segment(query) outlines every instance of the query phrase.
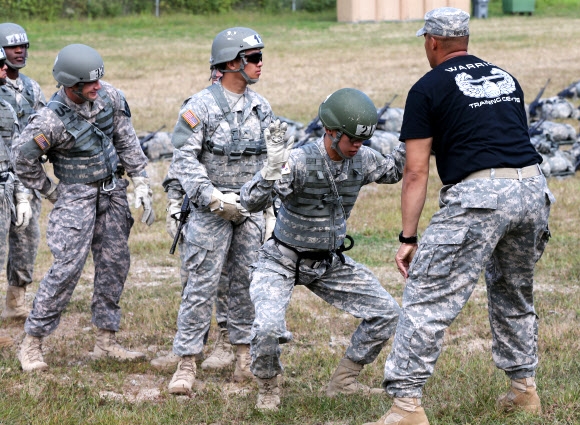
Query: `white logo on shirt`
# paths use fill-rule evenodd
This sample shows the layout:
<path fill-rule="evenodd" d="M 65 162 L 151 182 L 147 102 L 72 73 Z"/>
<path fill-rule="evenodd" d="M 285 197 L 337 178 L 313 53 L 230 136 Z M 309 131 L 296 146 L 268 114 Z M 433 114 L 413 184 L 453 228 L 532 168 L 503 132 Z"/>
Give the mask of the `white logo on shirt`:
<path fill-rule="evenodd" d="M 496 98 L 502 95 L 510 94 L 515 91 L 515 83 L 511 75 L 500 69 L 496 68 L 491 68 L 491 75 L 475 79 L 470 75 L 466 73 L 460 73 L 455 76 L 455 82 L 464 95 L 475 98 Z"/>

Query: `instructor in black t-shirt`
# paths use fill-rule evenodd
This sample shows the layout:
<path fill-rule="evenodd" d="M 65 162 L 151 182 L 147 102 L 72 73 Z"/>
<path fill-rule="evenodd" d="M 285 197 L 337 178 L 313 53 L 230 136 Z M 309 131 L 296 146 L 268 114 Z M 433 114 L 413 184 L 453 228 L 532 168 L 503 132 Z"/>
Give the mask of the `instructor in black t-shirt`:
<path fill-rule="evenodd" d="M 425 425 L 429 422 L 421 404 L 423 386 L 432 373 L 441 349 L 445 329 L 451 324 L 468 300 L 485 265 L 489 316 L 493 340 L 492 349 L 494 362 L 511 380 L 511 389 L 497 401 L 504 410 L 521 409 L 534 413 L 541 413 L 534 377 L 538 364 L 537 345 L 538 325 L 533 299 L 533 270 L 549 239 L 548 221 L 550 206 L 554 201 L 538 165 L 543 160 L 532 146 L 528 134 L 522 89 L 513 76 L 495 65 L 467 53 L 469 34 L 469 14 L 459 9 L 445 7 L 426 13 L 424 26 L 416 35 L 423 36 L 426 55 L 432 69 L 413 86 L 408 95 L 400 139 L 406 143 L 407 157 L 403 180 L 401 205 L 403 229 L 399 237 L 401 245 L 396 255 L 396 263 L 406 282 L 401 313 L 392 350 L 385 364 L 384 388 L 394 399 L 393 407 L 376 424 Z M 426 195 L 431 150 L 435 153 L 437 169 L 444 186 L 440 192 L 440 210 L 434 214 L 418 245 L 417 230 Z"/>

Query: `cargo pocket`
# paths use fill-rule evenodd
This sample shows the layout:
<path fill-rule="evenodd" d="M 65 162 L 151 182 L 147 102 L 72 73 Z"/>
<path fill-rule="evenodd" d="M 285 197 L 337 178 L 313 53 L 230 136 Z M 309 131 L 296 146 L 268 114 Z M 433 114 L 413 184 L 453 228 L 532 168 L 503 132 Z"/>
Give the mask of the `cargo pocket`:
<path fill-rule="evenodd" d="M 414 276 L 418 275 L 425 274 L 431 277 L 441 277 L 448 276 L 453 265 L 455 258 L 463 243 L 469 229 L 468 227 L 458 228 L 450 228 L 434 225 L 428 227 L 425 234 L 421 237 L 420 249 L 415 256 L 415 260 L 411 266 L 409 273 Z"/>

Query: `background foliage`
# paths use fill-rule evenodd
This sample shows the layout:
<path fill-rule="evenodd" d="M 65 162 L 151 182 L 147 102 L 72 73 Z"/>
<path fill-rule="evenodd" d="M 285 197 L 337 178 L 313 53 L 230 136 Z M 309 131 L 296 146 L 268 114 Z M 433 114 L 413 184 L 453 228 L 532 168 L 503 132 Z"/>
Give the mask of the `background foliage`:
<path fill-rule="evenodd" d="M 109 17 L 142 14 L 153 14 L 157 13 L 156 0 L 0 0 L 0 5 L 4 20 L 15 20 L 29 18 L 48 20 L 53 20 L 61 18 L 90 18 Z M 159 14 L 176 13 L 199 14 L 212 14 L 229 12 L 233 10 L 257 10 L 274 13 L 291 10 L 303 10 L 309 12 L 316 12 L 336 9 L 336 0 L 159 0 L 158 7 Z M 535 0 L 535 14 L 567 16 L 570 12 L 578 9 L 578 0 Z M 502 14 L 502 0 L 489 0 L 488 7 L 490 16 Z"/>

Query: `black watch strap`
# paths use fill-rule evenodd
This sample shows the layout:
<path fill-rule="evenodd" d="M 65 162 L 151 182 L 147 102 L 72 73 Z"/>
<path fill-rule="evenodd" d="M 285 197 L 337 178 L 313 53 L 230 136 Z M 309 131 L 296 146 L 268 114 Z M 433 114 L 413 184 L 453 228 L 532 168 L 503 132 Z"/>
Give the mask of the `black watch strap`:
<path fill-rule="evenodd" d="M 418 240 L 417 236 L 416 235 L 411 237 L 404 237 L 403 235 L 403 231 L 401 231 L 399 235 L 399 240 L 401 243 L 408 244 L 417 244 Z"/>

